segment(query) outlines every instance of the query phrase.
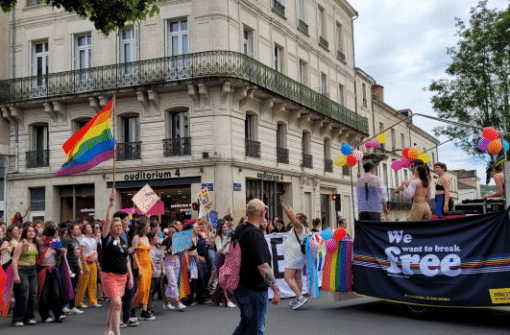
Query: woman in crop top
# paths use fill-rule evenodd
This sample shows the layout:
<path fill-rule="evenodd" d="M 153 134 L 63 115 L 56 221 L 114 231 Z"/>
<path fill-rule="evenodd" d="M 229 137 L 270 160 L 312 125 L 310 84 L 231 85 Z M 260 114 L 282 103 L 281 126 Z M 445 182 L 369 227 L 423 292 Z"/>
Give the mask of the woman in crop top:
<path fill-rule="evenodd" d="M 16 303 L 13 312 L 12 321 L 12 325 L 17 326 L 22 326 L 26 324 L 32 325 L 37 324 L 34 313 L 37 296 L 37 287 L 38 277 L 35 265 L 37 257 L 39 253 L 39 246 L 36 237 L 36 229 L 31 225 L 24 228 L 20 237 L 20 241 L 15 248 L 13 253 L 12 262 L 14 277 L 14 295 Z"/>
<path fill-rule="evenodd" d="M 450 195 L 450 179 L 444 174 L 447 170 L 446 164 L 438 162 L 439 163 L 434 164 L 434 169 L 436 173 L 439 177 L 438 183 L 436 185 L 435 199 L 436 203 L 435 216 L 441 216 L 449 213 Z"/>
<path fill-rule="evenodd" d="M 501 163 L 492 168 L 491 175 L 492 179 L 493 178 L 497 188 L 497 192 L 484 195 L 484 198 L 497 198 L 503 196 L 505 196 L 505 178 L 503 170 L 503 163 Z"/>
<path fill-rule="evenodd" d="M 20 236 L 20 230 L 17 225 L 11 224 L 6 230 L 6 235 L 3 241 L 0 246 L 0 264 L 3 266 L 6 265 L 11 259 L 12 254 L 15 247 L 18 243 Z M 4 268 L 5 271 L 6 266 Z"/>
<path fill-rule="evenodd" d="M 431 217 L 431 211 L 428 203 L 434 196 L 434 189 L 432 188 L 429 170 L 427 166 L 418 166 L 415 170 L 415 175 L 417 178 L 411 181 L 403 193 L 406 198 L 413 198 L 413 203 L 411 209 L 410 221 L 429 220 Z"/>

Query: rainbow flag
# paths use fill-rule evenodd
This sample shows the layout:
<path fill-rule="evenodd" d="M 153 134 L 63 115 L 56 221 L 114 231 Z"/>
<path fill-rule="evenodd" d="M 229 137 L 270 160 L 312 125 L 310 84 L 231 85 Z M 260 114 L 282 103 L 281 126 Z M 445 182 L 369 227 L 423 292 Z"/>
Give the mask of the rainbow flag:
<path fill-rule="evenodd" d="M 352 292 L 352 284 L 353 280 L 352 269 L 353 262 L 352 257 L 352 241 L 340 241 L 337 249 L 333 252 L 327 251 L 323 271 L 322 286 L 321 290 L 332 292 Z"/>
<path fill-rule="evenodd" d="M 180 275 L 178 279 L 179 295 L 179 299 L 183 299 L 187 297 L 190 293 L 189 275 L 188 274 L 190 269 L 188 265 L 190 260 L 189 261 L 189 256 L 182 254 L 180 258 L 181 267 L 180 268 Z"/>
<path fill-rule="evenodd" d="M 113 98 L 96 116 L 64 143 L 63 149 L 68 159 L 61 169 L 55 173 L 56 177 L 71 175 L 87 171 L 102 162 L 113 158 L 115 153 L 115 146 L 116 142 L 112 135 L 111 128 L 111 117 L 114 106 Z"/>

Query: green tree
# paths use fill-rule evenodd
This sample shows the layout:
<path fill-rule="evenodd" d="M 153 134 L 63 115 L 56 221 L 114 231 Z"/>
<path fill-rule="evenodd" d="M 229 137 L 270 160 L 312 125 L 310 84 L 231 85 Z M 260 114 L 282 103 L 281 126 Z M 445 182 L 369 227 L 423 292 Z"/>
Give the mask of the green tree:
<path fill-rule="evenodd" d="M 159 13 L 158 2 L 163 2 L 166 0 L 38 0 L 39 3 L 50 5 L 57 8 L 62 8 L 69 12 L 74 12 L 83 18 L 87 18 L 94 23 L 95 28 L 99 30 L 106 35 L 117 28 L 124 29 L 126 22 L 133 22 L 141 20 L 145 20 L 147 16 L 151 17 Z M 0 6 L 4 12 L 9 12 L 14 9 L 18 0 L 0 0 Z"/>
<path fill-rule="evenodd" d="M 503 25 L 505 12 L 487 8 L 488 0 L 479 1 L 477 6 L 471 9 L 469 25 L 465 24 L 461 19 L 456 18 L 456 25 L 459 39 L 456 47 L 447 49 L 452 58 L 452 62 L 445 71 L 450 77 L 432 82 L 429 88 L 434 94 L 431 99 L 434 110 L 439 117 L 469 124 L 480 127 L 492 126 L 501 131 L 509 132 L 510 128 L 509 101 L 509 69 L 509 51 L 510 41 Z M 476 145 L 481 136 L 481 131 L 470 128 L 450 125 L 433 128 L 436 135 L 444 135 L 460 140 L 455 144 L 467 153 L 474 154 L 482 154 Z M 510 17 L 507 10 L 506 15 Z"/>

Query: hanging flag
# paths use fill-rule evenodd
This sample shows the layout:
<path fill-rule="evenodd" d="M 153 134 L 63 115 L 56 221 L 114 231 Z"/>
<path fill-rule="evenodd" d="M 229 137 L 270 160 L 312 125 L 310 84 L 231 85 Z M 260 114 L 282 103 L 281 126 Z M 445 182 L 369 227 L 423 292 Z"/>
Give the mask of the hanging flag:
<path fill-rule="evenodd" d="M 55 173 L 56 177 L 71 175 L 87 171 L 102 162 L 114 158 L 114 150 L 116 142 L 111 131 L 111 118 L 114 106 L 113 98 L 99 113 L 82 128 L 76 132 L 73 136 L 64 143 L 63 149 L 68 159 L 61 169 Z"/>

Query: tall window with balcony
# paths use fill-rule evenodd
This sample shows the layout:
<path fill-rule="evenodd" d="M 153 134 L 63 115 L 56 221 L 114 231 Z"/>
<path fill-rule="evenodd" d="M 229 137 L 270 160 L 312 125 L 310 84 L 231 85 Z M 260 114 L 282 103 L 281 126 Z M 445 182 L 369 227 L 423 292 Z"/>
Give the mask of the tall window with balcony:
<path fill-rule="evenodd" d="M 134 66 L 130 63 L 136 61 L 136 38 L 135 27 L 127 27 L 126 31 L 122 31 L 120 35 L 120 62 L 123 67 L 123 74 L 129 76 L 134 74 Z"/>
<path fill-rule="evenodd" d="M 117 144 L 117 160 L 133 160 L 141 158 L 141 142 L 139 139 L 139 119 L 138 115 L 130 115 L 128 116 L 122 116 L 120 119 L 121 129 L 120 140 Z"/>
<path fill-rule="evenodd" d="M 39 42 L 33 43 L 32 48 L 32 75 L 36 77 L 32 84 L 33 88 L 37 91 L 36 95 L 41 94 L 45 94 L 46 88 L 48 83 L 48 79 L 47 75 L 49 72 L 49 53 L 48 40 L 43 42 Z"/>
<path fill-rule="evenodd" d="M 329 139 L 325 139 L 324 144 L 324 160 L 325 172 L 333 172 L 333 161 L 331 158 L 331 140 Z"/>
<path fill-rule="evenodd" d="M 313 158 L 311 152 L 311 134 L 308 132 L 304 131 L 302 137 L 302 167 L 307 168 L 313 168 Z"/>
<path fill-rule="evenodd" d="M 46 167 L 49 166 L 49 157 L 48 124 L 40 124 L 32 126 L 32 143 L 31 148 L 33 150 L 26 153 L 27 167 L 28 168 Z"/>
<path fill-rule="evenodd" d="M 282 123 L 278 123 L 277 128 L 276 136 L 277 148 L 276 147 L 277 153 L 277 162 L 280 163 L 289 164 L 289 151 L 287 148 L 286 142 L 287 134 L 287 128 L 286 124 Z"/>
<path fill-rule="evenodd" d="M 184 56 L 189 53 L 189 27 L 187 19 L 180 19 L 182 20 L 168 21 L 168 49 L 167 53 L 169 56 L 173 56 L 170 62 L 169 66 L 170 80 L 177 79 L 189 76 L 189 61 L 187 56 Z"/>
<path fill-rule="evenodd" d="M 243 53 L 248 56 L 254 58 L 255 54 L 254 49 L 254 32 L 253 30 L 246 27 L 244 27 L 243 30 Z"/>
<path fill-rule="evenodd" d="M 246 156 L 250 157 L 259 158 L 261 157 L 260 152 L 260 143 L 257 139 L 257 116 L 252 114 L 247 114 L 245 121 L 245 138 Z"/>
<path fill-rule="evenodd" d="M 275 44 L 274 51 L 274 60 L 275 70 L 281 73 L 283 72 L 283 47 L 279 46 L 280 45 Z"/>
<path fill-rule="evenodd" d="M 306 22 L 306 0 L 298 0 L 298 16 L 299 14 L 298 23 L 298 29 L 299 29 L 306 34 L 308 34 L 308 25 Z"/>
<path fill-rule="evenodd" d="M 317 24 L 318 29 L 318 33 L 319 45 L 326 49 L 329 49 L 329 44 L 327 40 L 326 31 L 326 16 L 324 8 L 318 6 L 318 12 L 317 10 L 318 15 Z"/>
<path fill-rule="evenodd" d="M 343 106 L 345 106 L 345 101 L 344 86 L 341 84 L 339 84 L 338 91 L 338 103 Z"/>
<path fill-rule="evenodd" d="M 93 88 L 92 83 L 92 74 L 86 70 L 93 66 L 92 38 L 90 34 L 88 35 L 76 36 L 75 41 L 75 69 L 78 70 L 76 84 L 79 91 L 85 90 L 89 90 Z"/>
<path fill-rule="evenodd" d="M 301 84 L 306 85 L 307 83 L 307 63 L 303 60 L 300 59 L 299 64 L 299 81 Z"/>
<path fill-rule="evenodd" d="M 342 26 L 338 21 L 336 24 L 336 41 L 337 59 L 346 62 L 346 57 L 344 53 L 343 52 L 343 35 Z"/>
<path fill-rule="evenodd" d="M 163 140 L 164 156 L 178 156 L 191 155 L 191 137 L 189 137 L 189 113 L 187 109 L 182 111 L 175 111 L 169 112 L 168 117 L 169 122 L 168 127 L 168 138 Z"/>
<path fill-rule="evenodd" d="M 329 97 L 328 90 L 328 79 L 326 74 L 325 73 L 321 73 L 321 86 L 320 91 L 321 89 L 321 94 L 327 97 Z"/>

